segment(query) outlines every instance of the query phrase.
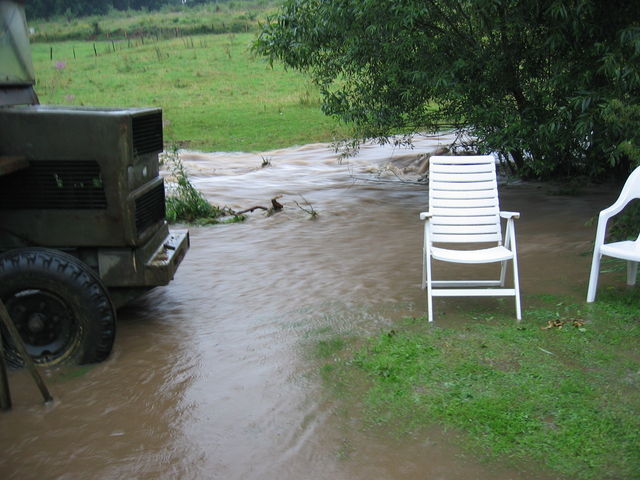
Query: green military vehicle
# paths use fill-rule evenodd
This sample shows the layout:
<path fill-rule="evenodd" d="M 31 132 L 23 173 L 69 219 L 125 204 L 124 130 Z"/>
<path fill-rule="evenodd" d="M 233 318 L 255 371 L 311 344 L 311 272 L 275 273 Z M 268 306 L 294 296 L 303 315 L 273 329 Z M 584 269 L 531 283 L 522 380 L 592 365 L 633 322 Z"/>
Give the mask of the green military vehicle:
<path fill-rule="evenodd" d="M 169 284 L 189 247 L 188 231 L 170 231 L 165 220 L 165 188 L 159 173 L 159 154 L 163 149 L 162 111 L 157 108 L 100 108 L 39 105 L 33 88 L 34 78 L 23 7 L 17 2 L 0 0 L 0 296 L 24 340 L 27 350 L 36 363 L 50 365 L 64 362 L 85 363 L 102 361 L 110 354 L 115 336 L 116 309 L 154 287 Z M 21 364 L 20 358 L 7 336 L 3 334 L 6 357 L 10 363 Z"/>

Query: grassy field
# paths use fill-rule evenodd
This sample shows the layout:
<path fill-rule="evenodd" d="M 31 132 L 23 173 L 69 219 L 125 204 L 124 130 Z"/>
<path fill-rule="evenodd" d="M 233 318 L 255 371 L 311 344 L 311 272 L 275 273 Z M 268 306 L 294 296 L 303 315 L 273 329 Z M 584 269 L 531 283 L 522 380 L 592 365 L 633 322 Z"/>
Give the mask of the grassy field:
<path fill-rule="evenodd" d="M 469 322 L 462 328 L 431 328 L 424 318 L 409 318 L 373 338 L 365 339 L 340 335 L 328 336 L 318 341 L 315 352 L 323 362 L 323 378 L 334 393 L 343 399 L 345 416 L 360 415 L 363 407 L 368 428 L 381 428 L 409 438 L 419 437 L 424 428 L 436 423 L 453 430 L 472 453 L 517 467 L 526 466 L 549 472 L 549 478 L 586 479 L 639 479 L 640 473 L 640 358 L 638 351 L 640 336 L 639 293 L 636 289 L 603 291 L 594 305 L 576 304 L 565 298 L 549 296 L 537 298 L 538 306 L 525 311 L 522 323 L 516 324 L 512 318 L 498 318 L 485 314 L 470 315 Z"/>
<path fill-rule="evenodd" d="M 211 151 L 259 151 L 313 142 L 328 142 L 348 135 L 348 128 L 321 113 L 319 92 L 304 76 L 276 65 L 272 67 L 263 59 L 252 54 L 249 48 L 256 33 L 227 33 L 186 36 L 144 36 L 102 40 L 72 40 L 61 42 L 33 42 L 32 49 L 37 81 L 36 89 L 42 103 L 64 105 L 123 106 L 160 106 L 164 111 L 166 141 L 187 148 Z"/>

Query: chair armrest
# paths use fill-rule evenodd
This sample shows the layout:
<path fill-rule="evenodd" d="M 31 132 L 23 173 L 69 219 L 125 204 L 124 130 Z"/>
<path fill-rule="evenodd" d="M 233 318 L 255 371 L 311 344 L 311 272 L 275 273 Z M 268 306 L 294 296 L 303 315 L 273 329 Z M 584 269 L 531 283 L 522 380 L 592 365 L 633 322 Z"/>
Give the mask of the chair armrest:
<path fill-rule="evenodd" d="M 430 218 L 432 217 L 432 213 L 428 211 L 429 212 L 421 212 L 420 214 L 420 218 L 421 220 L 425 220 Z"/>
<path fill-rule="evenodd" d="M 604 221 L 605 222 L 612 217 L 619 213 L 632 199 L 637 198 L 638 187 L 638 183 L 640 180 L 640 167 L 637 167 L 629 176 L 617 200 L 610 206 L 599 213 L 599 223 Z"/>
<path fill-rule="evenodd" d="M 596 230 L 596 234 L 594 246 L 594 255 L 605 242 L 608 221 L 614 216 L 618 214 L 624 207 L 621 202 L 617 202 L 613 205 L 601 211 L 598 216 L 598 221 Z"/>
<path fill-rule="evenodd" d="M 517 212 L 506 211 L 502 211 L 501 210 L 500 215 L 501 218 L 510 219 L 510 218 L 519 219 L 521 213 Z"/>
<path fill-rule="evenodd" d="M 613 205 L 599 212 L 598 219 L 605 222 L 611 218 L 616 215 L 626 206 L 627 202 L 625 201 L 616 201 Z"/>

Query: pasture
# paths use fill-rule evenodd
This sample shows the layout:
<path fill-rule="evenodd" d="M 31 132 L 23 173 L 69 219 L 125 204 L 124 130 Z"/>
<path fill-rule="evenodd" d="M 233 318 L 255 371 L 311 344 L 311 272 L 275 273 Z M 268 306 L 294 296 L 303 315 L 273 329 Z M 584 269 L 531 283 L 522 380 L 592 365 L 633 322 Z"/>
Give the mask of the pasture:
<path fill-rule="evenodd" d="M 163 38 L 159 36 L 139 37 L 97 41 L 77 40 L 32 43 L 32 52 L 37 81 L 36 87 L 41 103 L 64 105 L 109 106 L 156 106 L 164 108 L 165 142 L 185 148 L 209 151 L 260 151 L 312 142 L 329 142 L 348 135 L 348 128 L 322 113 L 319 92 L 303 75 L 269 63 L 251 52 L 254 33 L 226 33 Z"/>

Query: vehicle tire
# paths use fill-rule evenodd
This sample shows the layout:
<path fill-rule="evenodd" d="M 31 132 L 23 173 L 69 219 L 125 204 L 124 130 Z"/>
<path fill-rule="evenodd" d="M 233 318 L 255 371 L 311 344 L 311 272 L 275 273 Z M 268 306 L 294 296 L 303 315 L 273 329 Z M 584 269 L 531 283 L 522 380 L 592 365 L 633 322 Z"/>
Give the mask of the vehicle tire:
<path fill-rule="evenodd" d="M 68 363 L 84 364 L 103 361 L 109 355 L 114 341 L 116 313 L 106 289 L 95 272 L 75 257 L 60 251 L 43 248 L 20 248 L 0 255 L 0 295 L 34 362 L 41 365 Z M 7 332 L 2 330 L 7 362 L 14 366 L 21 366 L 23 362 Z"/>

